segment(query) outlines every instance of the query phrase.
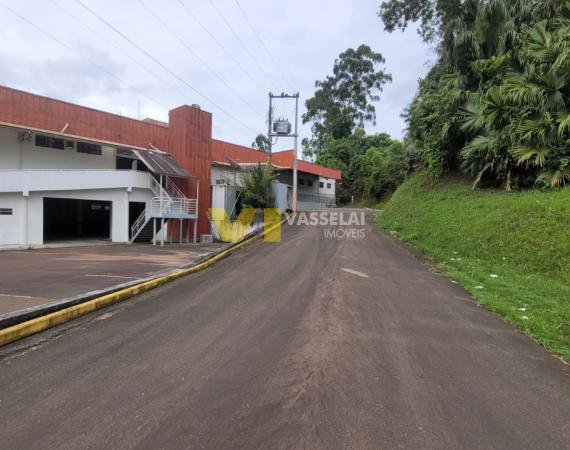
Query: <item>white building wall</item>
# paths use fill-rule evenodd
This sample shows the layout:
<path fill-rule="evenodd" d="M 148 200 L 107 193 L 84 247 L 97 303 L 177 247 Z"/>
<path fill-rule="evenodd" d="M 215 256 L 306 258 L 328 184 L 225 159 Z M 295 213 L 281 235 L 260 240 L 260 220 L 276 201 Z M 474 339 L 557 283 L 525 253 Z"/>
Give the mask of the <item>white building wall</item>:
<path fill-rule="evenodd" d="M 99 190 L 30 192 L 28 208 L 27 242 L 25 238 L 25 202 L 20 202 L 20 206 L 13 211 L 15 219 L 11 224 L 11 229 L 7 228 L 6 233 L 18 237 L 10 240 L 0 240 L 0 246 L 38 247 L 43 245 L 43 201 L 44 197 L 53 198 L 62 198 L 82 200 L 110 201 L 112 205 L 111 218 L 111 241 L 117 243 L 129 243 L 129 201 L 144 202 L 149 206 L 152 196 L 150 191 L 138 189 L 129 192 L 125 189 L 103 189 Z M 14 198 L 17 194 L 8 194 Z"/>
<path fill-rule="evenodd" d="M 336 180 L 324 177 L 319 177 L 319 194 L 328 195 L 334 196 L 336 191 L 336 184 L 335 182 Z M 320 183 L 322 183 L 323 187 L 320 187 Z"/>
<path fill-rule="evenodd" d="M 126 170 L 22 170 L 0 170 L 0 192 L 46 191 L 65 190 L 76 190 L 120 188 L 134 188 L 151 189 L 151 175 L 147 172 L 141 172 Z"/>
<path fill-rule="evenodd" d="M 241 185 L 243 180 L 242 179 L 242 173 L 234 168 L 214 165 L 211 165 L 211 186 L 227 183 L 231 185 Z"/>
<path fill-rule="evenodd" d="M 23 144 L 18 143 L 18 137 L 19 133 L 15 130 L 11 130 L 0 126 L 0 169 L 20 169 L 20 157 L 21 159 Z"/>
<path fill-rule="evenodd" d="M 0 215 L 0 246 L 8 248 L 19 247 L 25 240 L 25 221 L 26 203 L 27 199 L 20 193 L 0 193 L 0 208 L 10 208 L 14 211 L 12 215 Z"/>
<path fill-rule="evenodd" d="M 102 147 L 102 155 L 94 155 L 77 152 L 74 148 L 62 150 L 35 146 L 35 139 L 33 134 L 27 142 L 18 142 L 23 131 L 0 127 L 0 169 L 45 169 L 112 169 L 116 169 L 115 150 L 110 147 Z"/>
<path fill-rule="evenodd" d="M 115 171 L 116 163 L 115 150 L 110 147 L 102 147 L 102 155 L 94 155 L 79 153 L 74 149 L 62 150 L 35 146 L 35 139 L 33 135 L 28 142 L 19 142 L 22 131 L 0 127 L 0 208 L 12 208 L 13 215 L 0 215 L 0 248 L 27 248 L 43 246 L 43 201 L 44 197 L 86 200 L 110 201 L 112 205 L 111 220 L 111 242 L 122 243 L 129 242 L 129 202 L 145 202 L 149 208 L 153 193 L 150 189 L 150 174 L 131 171 Z"/>

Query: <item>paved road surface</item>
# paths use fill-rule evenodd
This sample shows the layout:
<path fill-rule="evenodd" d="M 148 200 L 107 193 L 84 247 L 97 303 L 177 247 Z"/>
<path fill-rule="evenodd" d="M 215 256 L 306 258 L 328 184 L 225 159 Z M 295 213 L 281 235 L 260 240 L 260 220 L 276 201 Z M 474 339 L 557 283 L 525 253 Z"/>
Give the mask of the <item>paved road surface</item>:
<path fill-rule="evenodd" d="M 0 350 L 0 447 L 8 449 L 56 448 L 61 449 L 99 448 L 298 449 L 553 449 L 570 447 L 570 369 L 494 315 L 476 306 L 461 289 L 429 271 L 401 245 L 366 226 L 366 239 L 325 239 L 322 228 L 294 226 L 286 230 L 282 244 L 255 244 L 209 269 L 134 299 Z"/>
<path fill-rule="evenodd" d="M 170 270 L 193 261 L 219 248 L 221 244 L 179 245 L 175 244 L 162 247 L 143 244 L 108 244 L 46 249 L 0 251 L 0 315 L 35 306 L 41 305 L 72 296 L 102 289 Z"/>

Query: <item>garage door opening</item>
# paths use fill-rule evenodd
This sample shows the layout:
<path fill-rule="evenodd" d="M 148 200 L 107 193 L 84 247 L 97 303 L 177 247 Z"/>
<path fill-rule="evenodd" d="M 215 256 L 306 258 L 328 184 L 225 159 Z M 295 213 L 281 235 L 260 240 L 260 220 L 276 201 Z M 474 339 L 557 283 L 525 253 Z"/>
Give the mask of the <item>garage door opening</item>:
<path fill-rule="evenodd" d="M 110 201 L 83 200 L 71 199 L 49 198 L 44 198 L 43 202 L 44 216 L 44 242 L 79 240 L 111 240 L 111 217 L 112 207 Z"/>

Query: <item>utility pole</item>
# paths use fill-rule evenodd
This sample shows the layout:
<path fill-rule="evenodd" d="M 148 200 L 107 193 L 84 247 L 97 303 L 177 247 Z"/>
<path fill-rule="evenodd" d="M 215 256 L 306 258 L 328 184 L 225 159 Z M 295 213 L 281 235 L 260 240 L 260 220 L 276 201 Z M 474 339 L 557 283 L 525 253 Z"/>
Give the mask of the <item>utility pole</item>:
<path fill-rule="evenodd" d="M 272 115 L 272 105 L 273 95 L 270 91 L 269 96 L 269 102 L 268 123 L 268 142 L 269 166 L 271 170 L 272 164 L 272 124 L 273 120 Z"/>
<path fill-rule="evenodd" d="M 298 181 L 297 165 L 298 143 L 298 118 L 299 96 L 299 92 L 295 96 L 295 116 L 294 139 L 293 176 L 293 187 L 292 204 L 292 208 L 293 212 L 297 212 L 297 199 Z"/>
<path fill-rule="evenodd" d="M 294 148 L 292 166 L 293 164 L 293 186 L 292 201 L 291 208 L 295 213 L 297 209 L 297 190 L 298 186 L 297 179 L 297 163 L 298 141 L 298 121 L 299 93 L 291 95 L 283 93 L 279 95 L 275 95 L 270 92 L 269 95 L 269 112 L 268 116 L 269 120 L 268 129 L 268 137 L 269 163 L 271 168 L 272 160 L 272 139 L 282 137 L 294 137 Z M 295 120 L 293 134 L 291 131 L 291 125 L 289 121 L 285 119 L 281 119 L 273 120 L 273 99 L 295 99 Z"/>

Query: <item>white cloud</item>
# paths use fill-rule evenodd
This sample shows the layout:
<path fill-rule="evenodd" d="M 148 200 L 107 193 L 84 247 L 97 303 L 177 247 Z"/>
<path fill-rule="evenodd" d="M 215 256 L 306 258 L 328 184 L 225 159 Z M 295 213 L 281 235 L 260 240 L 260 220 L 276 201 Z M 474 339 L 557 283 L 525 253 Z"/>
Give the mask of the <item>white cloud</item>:
<path fill-rule="evenodd" d="M 0 48 L 0 83 L 21 89 L 134 117 L 150 116 L 166 121 L 169 109 L 183 104 L 197 103 L 214 114 L 214 137 L 246 145 L 251 143 L 256 131 L 264 132 L 266 128 L 267 93 L 291 90 L 282 78 L 281 71 L 301 95 L 301 104 L 314 93 L 314 82 L 330 74 L 334 60 L 343 50 L 365 43 L 386 57 L 386 70 L 393 75 L 393 83 L 387 86 L 377 109 L 378 123 L 371 130 L 388 132 L 397 137 L 401 136 L 404 124 L 400 114 L 411 100 L 417 87 L 417 79 L 425 74 L 428 62 L 435 57 L 413 30 L 403 33 L 386 34 L 376 13 L 380 0 L 362 0 L 358 2 L 331 0 L 264 2 L 257 0 L 240 0 L 241 5 L 279 64 L 277 69 L 242 16 L 234 0 L 214 0 L 254 57 L 254 61 L 227 28 L 208 1 L 197 2 L 182 0 L 186 5 L 246 70 L 255 82 L 236 65 L 182 8 L 177 0 L 143 1 L 171 27 L 237 94 L 232 93 L 215 75 L 202 65 L 178 42 L 135 0 L 82 0 L 89 6 L 201 93 L 252 129 L 246 129 L 223 113 L 210 102 L 193 91 L 109 29 L 72 0 L 54 0 L 144 66 L 146 71 L 56 7 L 51 1 L 39 2 L 32 0 L 4 0 L 7 5 L 63 42 L 125 82 L 121 83 L 46 37 L 2 8 L 0 14 L 3 25 L 0 36 L 4 44 Z M 301 136 L 309 135 L 309 124 L 301 127 Z M 273 82 L 269 82 L 257 65 L 262 65 Z M 282 141 L 276 148 L 290 147 L 292 142 Z M 292 107 L 282 106 L 282 114 L 291 114 Z M 254 111 L 239 98 L 243 98 L 254 107 Z"/>

